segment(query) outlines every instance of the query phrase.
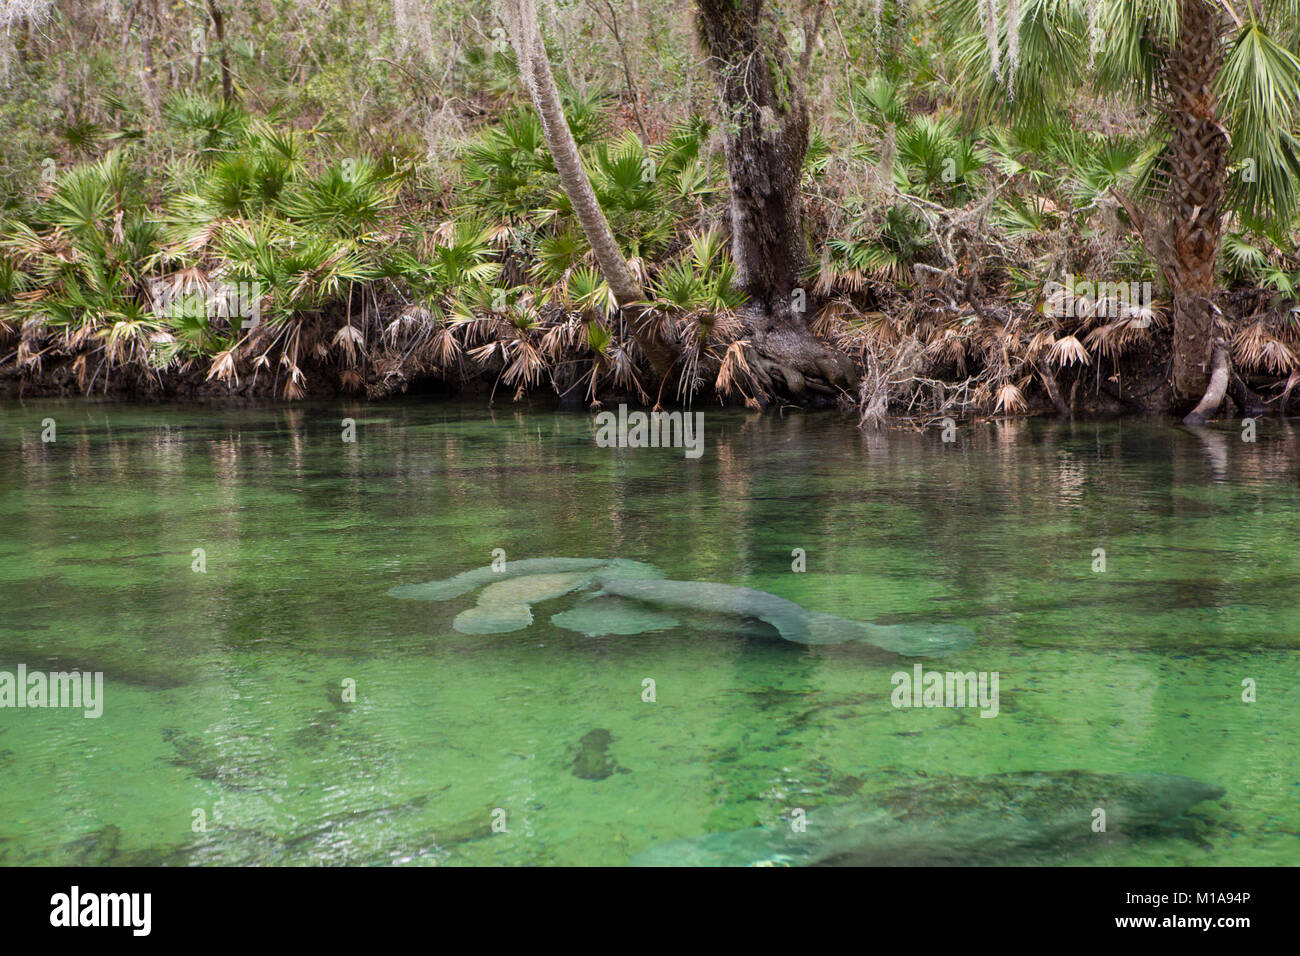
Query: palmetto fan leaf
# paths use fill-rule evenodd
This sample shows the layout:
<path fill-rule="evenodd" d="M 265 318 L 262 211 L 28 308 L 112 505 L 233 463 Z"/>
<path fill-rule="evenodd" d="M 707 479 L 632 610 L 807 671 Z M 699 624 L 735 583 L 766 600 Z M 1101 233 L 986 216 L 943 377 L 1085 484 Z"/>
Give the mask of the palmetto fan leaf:
<path fill-rule="evenodd" d="M 593 185 L 603 206 L 629 212 L 638 212 L 653 209 L 657 201 L 655 185 L 658 177 L 652 159 L 640 139 L 630 131 L 611 143 L 602 143 L 595 149 L 592 173 Z"/>
<path fill-rule="evenodd" d="M 1001 15 L 996 26 L 997 56 L 1002 68 L 995 70 L 990 42 L 980 27 L 979 0 L 939 0 L 937 11 L 942 29 L 952 37 L 952 51 L 958 71 L 956 84 L 960 92 L 973 95 L 982 111 L 1016 115 L 1020 119 L 1040 123 L 1049 121 L 1055 94 L 1080 89 L 1090 56 L 1084 4 L 1076 0 L 1021 0 L 1019 7 L 1018 51 L 1013 70 L 1006 68 L 1011 65 L 1008 19 Z"/>
<path fill-rule="evenodd" d="M 617 311 L 617 301 L 608 285 L 596 270 L 588 266 L 580 266 L 570 274 L 567 284 L 568 299 L 577 310 L 611 314 Z"/>
<path fill-rule="evenodd" d="M 662 271 L 653 285 L 653 295 L 661 307 L 677 309 L 688 312 L 701 310 L 708 307 L 708 291 L 689 261 L 679 261 L 669 265 Z"/>
<path fill-rule="evenodd" d="M 294 183 L 287 188 L 277 205 L 288 218 L 344 236 L 358 237 L 375 226 L 392 205 L 395 191 L 393 182 L 381 173 L 377 165 L 367 157 L 357 160 L 348 160 L 330 167 L 313 179 Z"/>
<path fill-rule="evenodd" d="M 585 238 L 577 228 L 569 228 L 555 234 L 539 239 L 535 245 L 532 272 L 535 278 L 544 283 L 552 285 L 561 281 L 565 275 L 586 256 L 590 248 Z"/>
<path fill-rule="evenodd" d="M 652 151 L 661 173 L 681 171 L 699 160 L 701 147 L 707 139 L 710 129 L 710 123 L 705 117 L 694 115 L 674 125 L 667 139 Z"/>
<path fill-rule="evenodd" d="M 1148 177 L 1151 164 L 1157 161 L 1161 148 L 1160 143 L 1137 137 L 1110 136 L 1073 130 L 1054 131 L 1048 142 L 1049 151 L 1064 166 L 1069 177 L 1067 187 L 1075 206 L 1087 206 L 1108 193 L 1111 188 L 1122 185 L 1126 189 Z"/>
<path fill-rule="evenodd" d="M 883 130 L 890 126 L 900 124 L 907 118 L 908 112 L 901 84 L 877 72 L 864 83 L 853 88 L 854 103 L 860 114 L 878 129 Z"/>
<path fill-rule="evenodd" d="M 163 106 L 163 117 L 168 123 L 184 132 L 196 137 L 199 147 L 204 150 L 228 149 L 236 145 L 249 124 L 249 115 L 237 105 L 220 102 L 192 93 L 180 93 L 168 100 Z"/>
<path fill-rule="evenodd" d="M 124 151 L 116 148 L 99 161 L 74 167 L 61 177 L 52 196 L 39 210 L 39 217 L 51 225 L 65 229 L 73 236 L 78 237 L 109 225 L 108 219 L 120 209 L 141 207 L 136 180 Z"/>
<path fill-rule="evenodd" d="M 1252 21 L 1245 24 L 1227 54 L 1219 79 L 1221 97 L 1232 124 L 1233 156 L 1243 164 L 1232 184 L 1243 207 L 1253 215 L 1293 215 L 1300 193 L 1296 185 L 1300 172 L 1300 141 L 1296 136 L 1300 117 L 1300 58 L 1275 39 L 1261 23 Z"/>

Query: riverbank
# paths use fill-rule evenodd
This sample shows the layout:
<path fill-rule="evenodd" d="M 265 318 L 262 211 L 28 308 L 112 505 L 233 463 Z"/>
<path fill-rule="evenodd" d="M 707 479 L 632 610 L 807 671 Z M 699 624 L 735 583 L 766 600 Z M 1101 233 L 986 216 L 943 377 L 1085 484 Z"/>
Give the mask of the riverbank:
<path fill-rule="evenodd" d="M 0 365 L 0 400 L 79 396 L 118 402 L 198 401 L 237 404 L 330 399 L 381 400 L 416 394 L 434 401 L 463 400 L 497 406 L 539 401 L 573 409 L 617 405 L 679 407 L 686 403 L 673 387 L 651 394 L 649 369 L 627 368 L 621 381 L 604 369 L 593 351 L 579 343 L 559 354 L 532 388 L 518 388 L 504 381 L 510 368 L 508 352 L 469 359 L 470 342 L 458 342 L 457 357 L 448 368 L 431 367 L 420 355 L 385 349 L 382 343 L 358 343 L 355 363 L 346 366 L 317 349 L 308 349 L 294 372 L 255 358 L 257 337 L 249 335 L 244 346 L 232 350 L 223 376 L 197 361 L 157 368 L 144 363 L 112 363 L 92 344 L 84 352 L 49 340 L 28 350 L 40 360 Z M 987 370 L 971 368 L 963 351 L 987 332 L 976 325 L 942 349 L 911 339 L 878 356 L 867 354 L 864 344 L 839 329 L 840 346 L 857 349 L 858 388 L 813 405 L 837 406 L 856 415 L 862 425 L 878 425 L 888 420 L 1012 418 L 1046 415 L 1161 415 L 1168 409 L 1170 359 L 1168 329 L 1153 329 L 1148 348 L 1102 367 L 1081 361 L 1052 363 L 1052 353 L 1066 354 L 1060 346 L 1023 341 L 999 344 L 1005 356 L 1015 354 L 1025 376 L 1019 386 L 990 387 Z M 1258 374 L 1245 380 L 1235 375 L 1220 417 L 1288 413 L 1291 390 L 1287 379 Z M 721 394 L 715 389 L 702 389 L 689 404 L 696 408 L 768 405 L 747 396 Z M 303 340 L 321 342 L 340 335 L 317 322 L 304 327 Z M 569 318 L 562 314 L 536 331 L 543 337 L 562 330 Z M 952 375 L 955 364 L 966 368 L 965 377 Z M 958 348 L 964 361 L 953 361 Z"/>

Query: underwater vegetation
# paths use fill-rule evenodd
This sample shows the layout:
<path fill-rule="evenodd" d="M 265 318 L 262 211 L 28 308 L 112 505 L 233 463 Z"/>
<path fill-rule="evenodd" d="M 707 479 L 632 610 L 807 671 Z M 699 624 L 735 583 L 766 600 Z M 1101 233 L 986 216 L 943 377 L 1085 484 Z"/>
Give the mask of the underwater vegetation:
<path fill-rule="evenodd" d="M 631 864 L 640 866 L 973 865 L 1023 861 L 1037 851 L 1081 849 L 1088 844 L 1138 837 L 1203 801 L 1221 799 L 1224 789 L 1185 777 L 1152 773 L 1108 774 L 1073 771 L 1009 773 L 951 779 L 940 783 L 904 787 L 834 806 L 808 811 L 803 829 L 787 825 L 712 834 L 660 844 L 632 857 Z M 1105 833 L 1093 830 L 1097 809 L 1105 812 Z"/>

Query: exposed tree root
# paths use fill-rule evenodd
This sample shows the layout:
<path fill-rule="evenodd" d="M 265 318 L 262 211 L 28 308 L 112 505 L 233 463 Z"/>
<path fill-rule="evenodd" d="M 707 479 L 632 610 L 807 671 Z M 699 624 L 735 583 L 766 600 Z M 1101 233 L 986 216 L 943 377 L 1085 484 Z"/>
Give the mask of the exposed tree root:
<path fill-rule="evenodd" d="M 858 377 L 852 360 L 842 352 L 827 346 L 806 328 L 794 323 L 773 324 L 762 320 L 748 320 L 750 345 L 746 355 L 751 378 L 759 394 L 755 396 L 761 404 L 765 399 L 815 406 L 833 405 L 856 386 Z"/>
<path fill-rule="evenodd" d="M 1211 374 L 1209 384 L 1204 395 L 1198 404 L 1183 420 L 1184 424 L 1193 426 L 1206 424 L 1210 418 L 1221 406 L 1228 389 L 1230 373 L 1227 348 L 1221 340 L 1216 340 L 1213 349 L 1211 364 Z"/>

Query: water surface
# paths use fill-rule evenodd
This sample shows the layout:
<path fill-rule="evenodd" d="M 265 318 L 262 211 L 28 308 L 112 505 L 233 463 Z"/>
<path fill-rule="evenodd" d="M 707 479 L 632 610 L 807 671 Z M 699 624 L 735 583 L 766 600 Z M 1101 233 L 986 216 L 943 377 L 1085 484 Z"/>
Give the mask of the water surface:
<path fill-rule="evenodd" d="M 620 864 L 657 842 L 746 827 L 927 779 L 1027 770 L 1147 771 L 1188 775 L 1227 788 L 1226 799 L 1197 807 L 1188 824 L 1141 839 L 1050 851 L 1035 862 L 1099 865 L 1295 864 L 1300 861 L 1300 666 L 1300 485 L 1300 431 L 1266 420 L 1253 444 L 1228 425 L 1199 434 L 1145 422 L 976 424 L 944 444 L 939 430 L 860 433 L 839 416 L 706 411 L 704 456 L 691 461 L 678 449 L 598 449 L 592 416 L 407 401 L 377 405 L 329 404 L 249 410 L 47 402 L 9 403 L 0 412 L 0 670 L 81 667 L 105 672 L 105 713 L 98 721 L 69 710 L 0 710 L 0 864 Z M 670 577 L 758 587 L 814 610 L 874 623 L 953 622 L 975 629 L 976 646 L 926 667 L 1000 673 L 1000 711 L 892 708 L 890 676 L 913 663 L 860 646 L 805 647 L 760 639 L 722 619 L 629 637 L 588 638 L 548 623 L 578 595 L 538 607 L 530 629 L 502 635 L 459 635 L 450 622 L 474 595 L 443 603 L 394 600 L 386 590 L 487 565 L 498 547 L 512 557 L 624 557 L 659 565 Z M 356 419 L 356 443 L 341 441 L 343 417 Z M 1241 701 L 1244 679 L 1257 682 L 1258 702 Z M 806 551 L 807 572 L 791 571 L 794 548 Z M 41 442 L 45 418 L 56 420 L 56 442 Z M 194 548 L 204 549 L 206 573 L 192 571 Z M 342 701 L 344 681 L 355 681 L 356 703 Z M 508 831 L 491 832 L 499 808 Z"/>

